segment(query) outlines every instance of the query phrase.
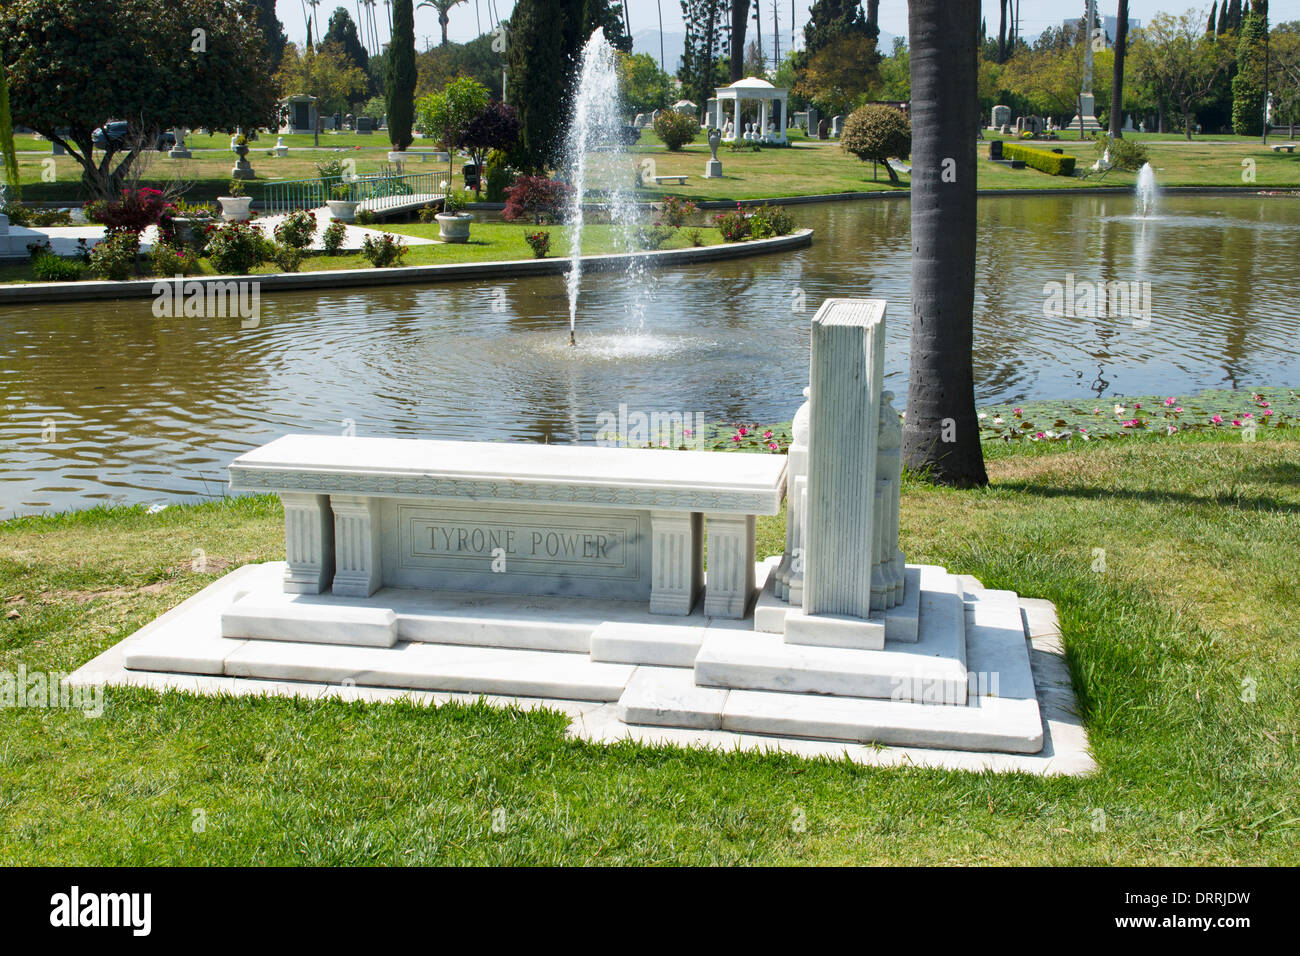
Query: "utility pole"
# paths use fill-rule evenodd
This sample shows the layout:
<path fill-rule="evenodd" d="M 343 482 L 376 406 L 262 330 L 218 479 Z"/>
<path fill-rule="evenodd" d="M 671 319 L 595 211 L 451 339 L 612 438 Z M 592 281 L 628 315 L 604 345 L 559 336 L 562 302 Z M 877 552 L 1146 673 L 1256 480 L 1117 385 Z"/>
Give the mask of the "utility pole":
<path fill-rule="evenodd" d="M 774 52 L 774 67 L 779 70 L 781 62 L 780 47 L 779 3 L 779 0 L 773 0 L 773 30 Z"/>

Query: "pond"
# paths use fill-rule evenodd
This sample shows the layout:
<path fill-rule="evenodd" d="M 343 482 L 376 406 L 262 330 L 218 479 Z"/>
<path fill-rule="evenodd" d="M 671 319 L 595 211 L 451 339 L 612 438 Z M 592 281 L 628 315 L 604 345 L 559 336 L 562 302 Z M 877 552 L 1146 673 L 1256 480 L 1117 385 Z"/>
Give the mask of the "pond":
<path fill-rule="evenodd" d="M 577 320 L 578 349 L 567 347 L 567 302 L 563 276 L 477 283 L 266 295 L 258 328 L 242 328 L 239 319 L 155 318 L 149 300 L 10 307 L 0 320 L 0 515 L 109 504 L 203 499 L 224 494 L 225 466 L 234 455 L 289 431 L 562 442 L 593 441 L 599 414 L 630 410 L 701 414 L 706 421 L 779 422 L 792 417 L 808 379 L 808 323 L 822 299 L 836 295 L 888 299 L 887 385 L 905 397 L 909 311 L 909 208 L 904 200 L 794 206 L 797 222 L 817 230 L 812 246 L 793 253 L 695 266 L 649 276 L 644 299 L 621 274 L 586 275 Z M 1164 196 L 1155 219 L 1137 217 L 1131 195 L 982 198 L 980 208 L 975 337 L 976 396 L 980 403 L 1300 384 L 1300 282 L 1296 270 L 1300 201 L 1294 198 Z M 1149 313 L 1101 318 L 1050 302 L 1050 286 L 1108 282 L 1148 283 Z"/>

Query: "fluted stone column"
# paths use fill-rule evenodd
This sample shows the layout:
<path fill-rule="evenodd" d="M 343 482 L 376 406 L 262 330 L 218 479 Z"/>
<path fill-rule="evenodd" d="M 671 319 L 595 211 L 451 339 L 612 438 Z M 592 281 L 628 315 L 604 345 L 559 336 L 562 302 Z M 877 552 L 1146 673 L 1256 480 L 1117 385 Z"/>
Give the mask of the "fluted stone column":
<path fill-rule="evenodd" d="M 285 593 L 319 594 L 328 589 L 334 573 L 333 522 L 328 496 L 303 493 L 280 493 L 285 516 L 286 568 L 283 584 Z"/>
<path fill-rule="evenodd" d="M 755 516 L 740 514 L 714 514 L 707 516 L 707 549 L 708 565 L 704 612 L 706 616 L 738 619 L 745 617 L 755 590 Z"/>
<path fill-rule="evenodd" d="M 787 455 L 786 547 L 774 580 L 774 592 L 776 597 L 791 603 L 791 585 L 796 576 L 801 588 L 802 578 L 802 507 L 807 470 L 808 438 L 810 407 L 806 400 L 795 414 L 792 425 L 792 441 Z M 810 391 L 806 387 L 803 393 L 806 399 Z"/>
<path fill-rule="evenodd" d="M 802 612 L 793 611 L 786 617 L 786 642 L 879 649 L 884 645 L 884 620 L 870 620 L 877 508 L 877 451 L 879 435 L 881 383 L 883 379 L 884 301 L 878 300 L 832 299 L 825 301 L 812 321 L 809 441 Z"/>
<path fill-rule="evenodd" d="M 330 495 L 330 504 L 334 514 L 335 566 L 333 593 L 340 596 L 368 597 L 381 587 L 382 567 L 380 513 L 381 498 L 349 495 Z"/>
<path fill-rule="evenodd" d="M 650 613 L 676 615 L 689 615 L 696 601 L 702 584 L 703 514 L 698 512 L 692 513 L 651 511 L 652 539 L 652 572 L 650 602 Z"/>

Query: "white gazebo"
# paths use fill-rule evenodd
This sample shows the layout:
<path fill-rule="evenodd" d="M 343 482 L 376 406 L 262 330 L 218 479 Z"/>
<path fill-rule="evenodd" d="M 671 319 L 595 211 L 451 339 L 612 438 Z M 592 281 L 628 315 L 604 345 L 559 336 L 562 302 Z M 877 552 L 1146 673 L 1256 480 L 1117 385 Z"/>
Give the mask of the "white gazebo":
<path fill-rule="evenodd" d="M 756 77 L 746 77 L 726 87 L 717 88 L 712 125 L 722 131 L 724 141 L 743 140 L 774 144 L 786 144 L 788 123 L 787 89 L 774 87 L 770 82 Z M 724 102 L 733 102 L 732 119 L 728 120 L 724 112 Z M 745 120 L 745 103 L 751 104 L 750 108 L 754 115 L 753 119 Z M 779 119 L 772 116 L 779 103 Z"/>

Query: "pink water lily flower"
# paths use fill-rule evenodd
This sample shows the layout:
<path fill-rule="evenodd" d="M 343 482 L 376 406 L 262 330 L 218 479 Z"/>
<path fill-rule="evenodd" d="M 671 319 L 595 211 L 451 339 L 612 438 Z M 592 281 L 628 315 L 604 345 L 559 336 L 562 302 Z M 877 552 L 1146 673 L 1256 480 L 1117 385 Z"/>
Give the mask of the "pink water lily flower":
<path fill-rule="evenodd" d="M 1262 413 L 1265 417 L 1273 415 L 1273 410 L 1269 409 L 1267 409 Z"/>
<path fill-rule="evenodd" d="M 1233 419 L 1232 424 L 1236 427 L 1240 427 L 1243 425 L 1242 424 L 1241 420 Z"/>
<path fill-rule="evenodd" d="M 1164 404 L 1167 406 L 1173 406 L 1176 402 L 1176 398 L 1170 397 L 1165 400 Z"/>
<path fill-rule="evenodd" d="M 763 437 L 766 439 L 771 439 L 773 435 L 771 430 L 765 432 Z"/>
<path fill-rule="evenodd" d="M 1221 415 L 1216 414 L 1212 416 L 1211 421 L 1215 424 L 1220 424 L 1223 420 Z"/>

